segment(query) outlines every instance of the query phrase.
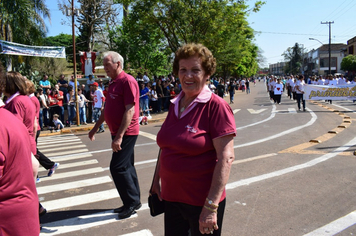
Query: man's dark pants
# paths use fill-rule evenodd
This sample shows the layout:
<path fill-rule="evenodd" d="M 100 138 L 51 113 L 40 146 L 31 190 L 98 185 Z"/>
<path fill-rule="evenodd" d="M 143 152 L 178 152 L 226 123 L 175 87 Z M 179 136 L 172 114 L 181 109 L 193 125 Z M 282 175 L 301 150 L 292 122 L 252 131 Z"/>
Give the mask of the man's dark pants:
<path fill-rule="evenodd" d="M 110 164 L 110 171 L 116 187 L 122 200 L 125 207 L 136 206 L 140 201 L 140 190 L 136 171 L 134 165 L 134 148 L 138 135 L 128 136 L 128 135 L 123 137 L 121 146 L 122 150 L 117 152 L 113 152 L 112 157 Z M 116 137 L 112 136 L 112 140 Z"/>

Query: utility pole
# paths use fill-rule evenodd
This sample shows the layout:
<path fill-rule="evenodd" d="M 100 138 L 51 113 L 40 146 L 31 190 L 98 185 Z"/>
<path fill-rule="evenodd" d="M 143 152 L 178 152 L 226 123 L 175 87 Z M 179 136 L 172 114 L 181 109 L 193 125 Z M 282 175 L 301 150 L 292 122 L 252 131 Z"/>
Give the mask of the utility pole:
<path fill-rule="evenodd" d="M 75 38 L 75 23 L 74 25 L 75 15 L 77 15 L 78 17 L 79 12 L 78 10 L 74 8 L 74 0 L 72 0 L 71 4 L 71 8 L 72 26 L 72 34 L 73 46 L 72 44 L 73 50 L 73 56 L 74 82 L 74 92 L 76 107 L 76 116 L 77 126 L 81 125 L 80 124 L 79 110 L 78 91 L 77 82 L 76 63 L 76 52 L 75 43 L 76 45 Z M 69 15 L 67 12 L 67 16 Z"/>
<path fill-rule="evenodd" d="M 331 21 L 327 21 L 325 22 L 321 22 L 321 24 L 328 24 L 329 26 L 329 50 L 328 48 L 329 52 L 329 70 L 328 74 L 331 74 L 331 24 L 335 23 L 333 22 L 335 21 L 329 22 Z"/>

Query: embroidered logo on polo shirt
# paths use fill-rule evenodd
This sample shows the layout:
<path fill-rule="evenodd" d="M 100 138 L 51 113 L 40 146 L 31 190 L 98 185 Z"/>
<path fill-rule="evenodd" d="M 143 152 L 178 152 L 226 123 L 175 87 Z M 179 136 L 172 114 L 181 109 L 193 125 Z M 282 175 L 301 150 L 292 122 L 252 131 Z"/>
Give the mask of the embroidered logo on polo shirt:
<path fill-rule="evenodd" d="M 192 127 L 188 125 L 184 128 L 187 128 L 188 131 L 193 133 L 197 133 L 197 130 Z"/>
<path fill-rule="evenodd" d="M 119 95 L 111 93 L 108 95 L 113 99 L 117 99 L 115 98 Z"/>

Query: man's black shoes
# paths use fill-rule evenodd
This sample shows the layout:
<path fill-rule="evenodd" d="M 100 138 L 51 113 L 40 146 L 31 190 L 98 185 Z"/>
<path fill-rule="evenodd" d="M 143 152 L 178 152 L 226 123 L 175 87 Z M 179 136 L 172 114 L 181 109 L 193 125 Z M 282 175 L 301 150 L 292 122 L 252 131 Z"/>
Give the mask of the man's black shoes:
<path fill-rule="evenodd" d="M 141 209 L 142 205 L 141 203 L 137 203 L 139 204 L 128 207 L 123 206 L 118 208 L 114 209 L 114 213 L 118 213 L 119 219 L 124 219 L 129 217 L 136 212 L 135 210 Z"/>

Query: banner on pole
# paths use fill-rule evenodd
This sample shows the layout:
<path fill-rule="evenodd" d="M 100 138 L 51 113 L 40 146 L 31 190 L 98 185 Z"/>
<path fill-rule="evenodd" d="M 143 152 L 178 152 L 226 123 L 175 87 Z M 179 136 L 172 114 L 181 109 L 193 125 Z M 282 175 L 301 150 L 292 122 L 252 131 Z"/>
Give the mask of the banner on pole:
<path fill-rule="evenodd" d="M 53 46 L 32 46 L 15 43 L 6 41 L 0 40 L 0 54 L 15 55 L 31 56 L 42 57 L 63 58 L 67 57 L 66 56 L 65 51 L 65 47 Z"/>
<path fill-rule="evenodd" d="M 307 84 L 309 85 L 305 85 L 304 92 L 304 99 L 307 100 L 356 100 L 356 84 L 349 84 L 333 86 L 321 85 L 311 85 Z"/>

